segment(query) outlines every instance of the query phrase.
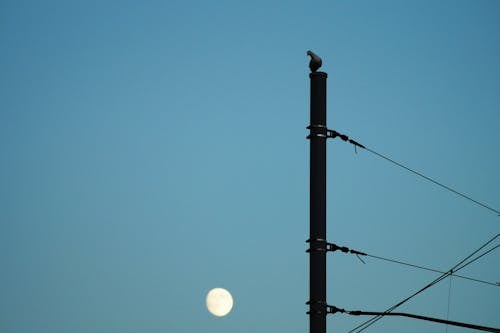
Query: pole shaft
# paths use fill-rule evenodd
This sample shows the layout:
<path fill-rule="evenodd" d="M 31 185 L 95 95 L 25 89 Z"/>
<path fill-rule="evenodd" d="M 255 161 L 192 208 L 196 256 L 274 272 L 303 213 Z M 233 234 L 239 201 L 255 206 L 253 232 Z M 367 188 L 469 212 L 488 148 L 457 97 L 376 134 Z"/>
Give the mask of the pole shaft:
<path fill-rule="evenodd" d="M 314 72 L 310 74 L 310 115 L 311 119 L 310 128 L 310 238 L 309 237 L 310 246 L 310 333 L 326 333 L 326 138 L 327 131 L 326 126 L 326 84 L 327 74 L 323 72 Z"/>

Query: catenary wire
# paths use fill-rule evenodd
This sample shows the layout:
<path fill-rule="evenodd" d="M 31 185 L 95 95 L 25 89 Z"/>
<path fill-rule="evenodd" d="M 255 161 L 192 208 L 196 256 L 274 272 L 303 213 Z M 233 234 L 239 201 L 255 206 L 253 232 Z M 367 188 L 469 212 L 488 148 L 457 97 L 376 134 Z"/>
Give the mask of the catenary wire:
<path fill-rule="evenodd" d="M 477 257 L 464 264 L 468 260 L 485 247 L 495 240 L 500 234 L 496 234 L 494 237 L 489 240 L 476 250 L 465 258 L 455 265 L 448 271 L 437 278 L 419 290 L 401 301 L 390 307 L 382 313 L 387 313 L 391 312 L 398 307 L 405 303 L 412 298 L 416 296 L 432 286 L 438 283 L 445 278 L 451 274 L 467 266 L 481 257 L 497 248 L 499 245 L 491 249 Z M 377 315 L 362 323 L 349 331 L 348 333 L 356 332 L 357 333 L 361 332 L 382 318 L 383 318 L 383 315 Z"/>
<path fill-rule="evenodd" d="M 454 189 L 435 180 L 425 175 L 406 166 L 400 163 L 395 161 L 392 159 L 377 152 L 372 149 L 365 147 L 366 150 L 386 160 L 419 176 L 445 189 L 470 201 L 499 215 L 500 215 L 500 211 L 497 210 L 479 201 L 474 199 L 469 196 L 462 193 Z"/>
<path fill-rule="evenodd" d="M 439 270 L 423 266 L 413 264 L 401 261 L 382 257 L 369 254 L 366 254 L 366 256 L 377 259 L 385 261 L 399 264 L 411 267 L 434 272 L 439 273 L 446 274 L 446 272 Z M 496 283 L 490 282 L 478 279 L 465 276 L 456 274 L 449 274 L 452 276 L 472 281 L 476 282 L 495 286 L 500 286 Z"/>
<path fill-rule="evenodd" d="M 499 244 L 485 252 L 475 258 L 464 264 L 455 270 L 456 271 L 461 269 L 476 261 L 487 254 L 491 253 L 493 251 L 499 247 L 500 247 L 500 244 Z"/>
<path fill-rule="evenodd" d="M 399 316 L 428 321 L 449 325 L 468 328 L 478 330 L 497 333 L 500 333 L 500 329 L 498 328 L 491 327 L 469 323 L 449 320 L 450 319 L 443 319 L 439 318 L 420 315 L 408 313 L 398 312 L 392 312 L 366 311 L 356 310 L 354 311 L 336 307 L 337 306 L 327 305 L 327 313 L 343 313 L 354 316 L 367 315 L 394 316 Z"/>
<path fill-rule="evenodd" d="M 489 206 L 437 181 L 398 162 L 363 145 L 354 140 L 350 139 L 347 135 L 341 134 L 334 130 L 327 130 L 327 137 L 334 138 L 338 137 L 345 141 L 354 145 L 355 149 L 358 147 L 365 149 L 373 154 L 386 160 L 439 186 L 474 203 L 500 216 L 500 211 Z M 463 265 L 462 264 L 472 256 L 486 246 L 492 241 L 498 237 L 498 233 L 496 236 L 466 258 L 460 262 L 447 272 L 446 272 L 429 284 L 405 299 L 386 310 L 384 313 L 390 312 L 425 290 L 461 269 L 485 255 L 486 253 L 478 257 Z M 358 329 L 358 333 L 370 326 L 383 317 L 379 315 L 372 318 L 353 329 L 349 333 L 356 331 Z M 488 253 L 497 248 L 498 246 L 487 252 Z"/>
<path fill-rule="evenodd" d="M 370 254 L 362 251 L 351 249 L 347 247 L 343 246 L 339 246 L 333 243 L 327 243 L 327 251 L 335 251 L 340 250 L 341 252 L 348 253 L 356 255 L 361 262 L 365 264 L 365 260 L 362 260 L 360 256 L 364 256 L 373 258 L 381 260 L 411 267 L 419 269 L 445 274 L 446 272 L 439 270 L 419 265 L 413 264 L 399 260 L 387 258 Z M 453 276 L 472 281 L 486 284 L 496 286 L 500 286 L 499 282 L 495 283 L 473 278 L 468 277 L 452 273 L 451 276 Z M 483 254 L 484 256 L 487 252 Z"/>
<path fill-rule="evenodd" d="M 374 150 L 369 148 L 350 138 L 346 134 L 341 134 L 334 130 L 327 130 L 327 137 L 334 138 L 338 137 L 344 141 L 350 143 L 354 145 L 355 149 L 358 147 L 364 149 L 373 154 L 386 160 L 412 173 L 421 177 L 426 180 L 431 182 L 449 191 L 470 201 L 500 216 L 500 211 L 490 206 L 479 201 L 474 199 L 467 195 L 437 181 L 427 176 L 392 159 Z"/>
<path fill-rule="evenodd" d="M 362 311 L 349 311 L 342 309 L 335 308 L 335 311 L 357 316 L 360 315 L 369 315 L 392 316 L 401 316 L 416 319 L 423 320 L 445 324 L 450 325 L 462 327 L 489 332 L 500 333 L 500 329 L 496 328 L 462 322 L 453 321 L 446 319 L 447 320 L 438 318 L 419 315 L 407 313 L 397 312 L 385 313 L 387 312 Z"/>
<path fill-rule="evenodd" d="M 449 281 L 448 296 L 447 305 L 447 309 L 446 320 L 449 320 L 450 308 L 451 293 L 452 287 L 452 276 L 450 276 Z M 447 323 L 446 328 L 446 333 L 448 333 L 448 327 L 449 325 Z"/>
<path fill-rule="evenodd" d="M 500 246 L 500 245 L 498 245 L 475 258 L 464 264 L 467 260 L 472 257 L 478 252 L 488 245 L 500 236 L 500 233 L 497 233 L 496 235 L 471 254 L 464 259 L 453 267 L 450 271 L 455 272 L 462 269 L 463 268 L 487 254 L 491 252 Z"/>
<path fill-rule="evenodd" d="M 478 259 L 488 253 L 489 253 L 498 247 L 498 245 L 477 257 L 464 264 L 463 263 L 473 256 L 479 251 L 496 239 L 500 234 L 498 234 L 491 239 L 471 254 L 457 264 L 451 269 L 421 289 L 405 299 L 391 307 L 386 310 L 385 313 L 391 312 L 396 308 L 408 301 L 410 299 L 444 279 L 448 276 L 457 271 L 465 267 Z M 358 333 L 364 330 L 379 320 L 384 316 L 378 315 L 366 321 L 350 331 L 349 333 L 353 332 L 359 328 Z"/>

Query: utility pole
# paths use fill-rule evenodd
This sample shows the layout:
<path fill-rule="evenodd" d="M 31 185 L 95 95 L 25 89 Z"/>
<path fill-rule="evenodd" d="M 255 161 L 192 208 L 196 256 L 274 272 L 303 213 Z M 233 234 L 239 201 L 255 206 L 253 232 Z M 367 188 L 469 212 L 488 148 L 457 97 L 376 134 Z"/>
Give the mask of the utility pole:
<path fill-rule="evenodd" d="M 327 314 L 326 291 L 326 170 L 326 142 L 327 138 L 326 115 L 326 89 L 327 73 L 317 71 L 323 62 L 320 57 L 308 50 L 307 54 L 312 57 L 309 66 L 311 70 L 310 76 L 310 125 L 307 127 L 310 131 L 308 138 L 310 142 L 310 235 L 308 241 L 309 245 L 310 265 L 310 297 L 308 302 L 310 319 L 310 333 L 326 333 L 326 318 Z"/>

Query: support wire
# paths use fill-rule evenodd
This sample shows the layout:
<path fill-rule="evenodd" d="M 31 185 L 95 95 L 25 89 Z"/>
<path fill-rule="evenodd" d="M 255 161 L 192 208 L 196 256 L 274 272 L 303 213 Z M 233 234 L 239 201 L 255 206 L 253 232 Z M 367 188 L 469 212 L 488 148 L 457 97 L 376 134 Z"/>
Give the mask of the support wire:
<path fill-rule="evenodd" d="M 500 244 L 473 259 L 468 260 L 481 250 L 496 239 L 500 234 L 496 234 L 496 235 L 485 243 L 480 247 L 465 258 L 455 265 L 449 270 L 422 288 L 415 292 L 411 295 L 385 310 L 382 314 L 378 314 L 354 328 L 349 331 L 349 333 L 357 332 L 357 333 L 361 332 L 382 318 L 387 314 L 391 312 L 411 299 L 439 282 L 457 271 L 467 266 L 480 258 L 486 254 L 489 253 L 500 246 Z"/>
<path fill-rule="evenodd" d="M 362 144 L 350 138 L 346 134 L 341 134 L 337 131 L 327 129 L 327 136 L 330 138 L 335 138 L 339 137 L 343 141 L 350 143 L 357 149 L 357 147 L 367 150 L 367 151 L 408 171 L 447 190 L 472 202 L 500 216 L 500 211 L 490 206 L 472 198 L 471 197 L 437 181 L 431 178 L 388 157 L 374 150 L 369 148 Z"/>

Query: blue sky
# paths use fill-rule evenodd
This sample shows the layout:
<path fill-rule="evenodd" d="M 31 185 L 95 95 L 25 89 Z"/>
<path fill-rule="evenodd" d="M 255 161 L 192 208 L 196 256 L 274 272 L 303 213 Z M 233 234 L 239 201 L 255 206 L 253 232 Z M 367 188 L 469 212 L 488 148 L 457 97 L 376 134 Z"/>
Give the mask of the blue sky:
<path fill-rule="evenodd" d="M 309 227 L 309 143 L 306 139 L 309 116 L 309 83 L 306 52 L 310 48 L 323 57 L 323 70 L 328 73 L 328 126 L 362 143 L 498 209 L 500 205 L 500 113 L 500 3 L 496 1 L 212 1 L 1 1 L 0 5 L 0 331 L 5 332 L 307 332 L 308 260 L 306 252 Z M 328 241 L 377 255 L 446 271 L 499 232 L 499 216 L 367 153 L 335 139 L 328 143 Z M 437 274 L 369 259 L 363 265 L 356 257 L 335 253 L 328 257 L 328 303 L 351 310 L 382 311 L 436 278 Z M 399 311 L 444 318 L 456 320 L 500 328 L 498 287 L 452 278 L 448 278 L 402 306 Z M 446 332 L 443 325 L 398 318 L 384 318 L 364 332 Z M 204 307 L 205 294 L 213 287 L 223 287 L 232 292 L 236 306 L 227 317 L 215 318 Z M 500 282 L 498 250 L 465 268 L 460 274 L 491 282 Z M 328 332 L 347 332 L 365 319 L 338 314 L 328 316 Z M 449 333 L 467 331 L 449 326 Z"/>

